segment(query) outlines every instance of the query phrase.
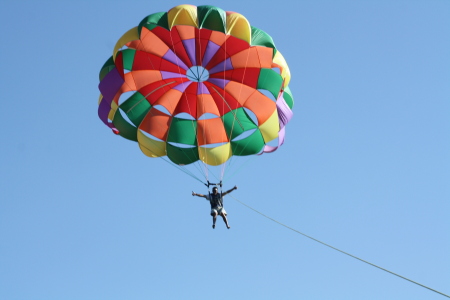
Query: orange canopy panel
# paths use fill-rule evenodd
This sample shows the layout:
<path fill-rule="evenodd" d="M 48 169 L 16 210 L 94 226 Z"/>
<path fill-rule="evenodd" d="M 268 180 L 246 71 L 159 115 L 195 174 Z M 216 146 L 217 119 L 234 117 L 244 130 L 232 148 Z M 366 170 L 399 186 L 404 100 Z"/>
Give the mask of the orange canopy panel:
<path fill-rule="evenodd" d="M 221 118 L 211 118 L 213 119 L 198 120 L 197 136 L 198 146 L 213 144 L 223 143 L 229 141 L 226 132 Z"/>
<path fill-rule="evenodd" d="M 140 125 L 139 129 L 157 138 L 165 141 L 167 139 L 167 135 L 170 124 L 172 117 L 154 108 L 152 108 L 147 114 Z"/>

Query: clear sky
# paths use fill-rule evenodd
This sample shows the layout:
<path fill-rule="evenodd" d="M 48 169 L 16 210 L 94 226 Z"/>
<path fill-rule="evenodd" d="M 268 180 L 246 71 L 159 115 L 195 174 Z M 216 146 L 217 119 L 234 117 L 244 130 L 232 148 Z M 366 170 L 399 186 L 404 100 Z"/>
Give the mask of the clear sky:
<path fill-rule="evenodd" d="M 351 258 L 293 232 L 259 215 L 227 196 L 224 200 L 232 229 L 227 230 L 221 220 L 213 231 L 207 202 L 190 194 L 207 192 L 204 186 L 160 159 L 151 159 L 142 154 L 136 144 L 113 134 L 98 118 L 98 72 L 110 55 L 118 38 L 149 14 L 167 10 L 181 3 L 174 1 L 4 1 L 0 3 L 1 69 L 0 73 L 2 137 L 0 151 L 0 299 L 335 299 L 445 299 L 440 295 Z M 232 196 L 278 221 L 354 255 L 447 294 L 450 288 L 450 0 L 322 1 L 212 0 L 208 3 L 190 2 L 195 5 L 209 4 L 244 14 L 251 24 L 268 32 L 288 62 L 292 75 L 290 86 L 295 100 L 294 117 L 288 125 L 286 142 L 277 152 L 252 158 L 224 187 L 239 186 Z"/>

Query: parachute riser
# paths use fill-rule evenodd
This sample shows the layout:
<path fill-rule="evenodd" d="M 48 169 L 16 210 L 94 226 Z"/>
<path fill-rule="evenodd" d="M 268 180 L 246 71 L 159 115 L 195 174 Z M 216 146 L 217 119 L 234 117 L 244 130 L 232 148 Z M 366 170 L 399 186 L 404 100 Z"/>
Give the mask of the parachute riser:
<path fill-rule="evenodd" d="M 208 180 L 206 184 L 205 182 L 205 186 L 207 186 L 208 190 L 208 191 L 210 194 L 209 190 L 210 186 L 218 186 L 220 190 L 220 193 L 222 193 L 222 181 L 221 181 L 218 183 L 210 183 Z"/>

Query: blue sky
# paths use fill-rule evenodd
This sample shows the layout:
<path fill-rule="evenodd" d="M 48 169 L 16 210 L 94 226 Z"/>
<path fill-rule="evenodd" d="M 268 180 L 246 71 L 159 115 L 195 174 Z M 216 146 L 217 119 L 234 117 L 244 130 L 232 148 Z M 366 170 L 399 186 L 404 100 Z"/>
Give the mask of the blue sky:
<path fill-rule="evenodd" d="M 217 299 L 444 299 L 440 295 L 353 259 L 295 233 L 255 213 L 229 197 L 224 198 L 232 228 L 228 231 L 220 220 L 216 229 L 212 231 L 208 202 L 191 196 L 191 191 L 206 192 L 204 186 L 160 159 L 150 159 L 142 154 L 136 144 L 114 135 L 97 117 L 98 71 L 110 55 L 118 38 L 148 14 L 167 10 L 181 3 L 173 1 L 2 1 L 0 11 L 2 48 L 0 82 L 2 97 L 0 116 L 4 128 L 0 152 L 0 299 Z M 294 117 L 288 125 L 286 143 L 275 153 L 252 158 L 224 187 L 239 185 L 233 196 L 276 220 L 345 251 L 444 293 L 450 294 L 450 81 L 450 1 L 241 1 L 190 2 L 194 5 L 210 4 L 245 15 L 251 24 L 269 33 L 289 64 L 293 76 L 290 85 L 295 100 Z"/>

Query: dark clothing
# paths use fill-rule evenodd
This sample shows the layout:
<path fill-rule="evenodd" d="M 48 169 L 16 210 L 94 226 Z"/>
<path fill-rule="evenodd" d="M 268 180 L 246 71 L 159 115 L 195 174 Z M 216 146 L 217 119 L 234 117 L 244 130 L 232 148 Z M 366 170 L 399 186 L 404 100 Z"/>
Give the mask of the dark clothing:
<path fill-rule="evenodd" d="M 216 194 L 210 193 L 206 199 L 210 201 L 211 207 L 212 209 L 218 207 L 223 207 L 223 200 L 222 193 L 218 193 Z"/>

